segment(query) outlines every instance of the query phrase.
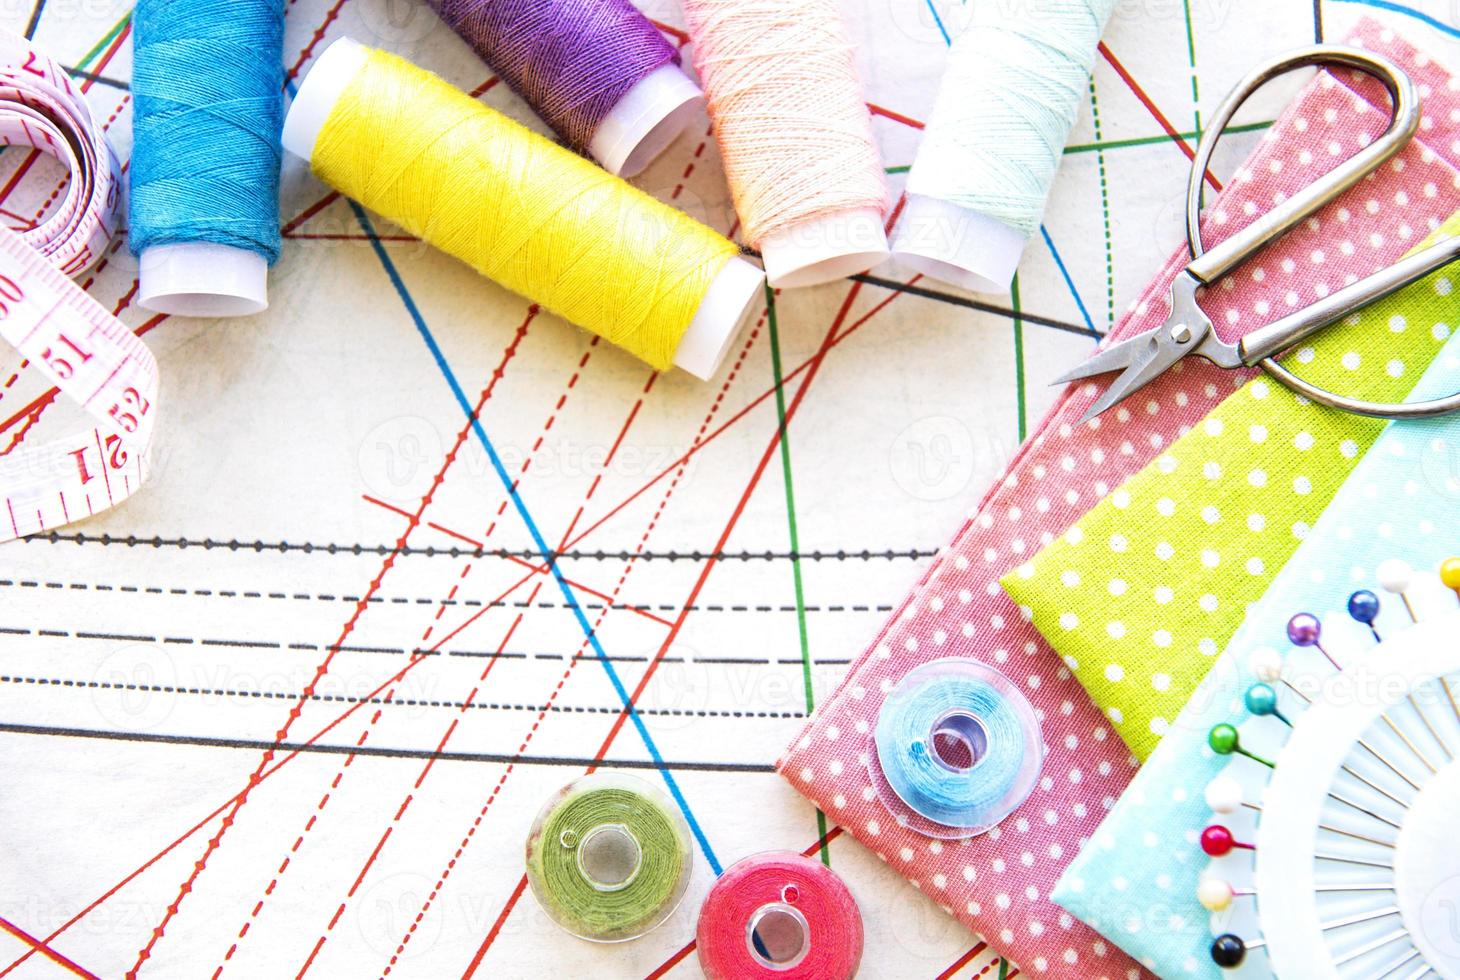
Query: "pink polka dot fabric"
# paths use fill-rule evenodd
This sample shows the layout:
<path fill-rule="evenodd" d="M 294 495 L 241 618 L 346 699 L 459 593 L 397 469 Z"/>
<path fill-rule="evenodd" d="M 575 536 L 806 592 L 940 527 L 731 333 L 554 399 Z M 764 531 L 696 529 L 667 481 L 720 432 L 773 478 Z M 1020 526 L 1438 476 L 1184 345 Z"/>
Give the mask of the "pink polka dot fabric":
<path fill-rule="evenodd" d="M 997 580 L 1078 520 L 1095 502 L 1138 470 L 1250 376 L 1191 360 L 1151 384 L 1133 401 L 1078 429 L 1074 424 L 1101 389 L 1088 383 L 1068 389 L 975 512 L 787 751 L 778 766 L 784 777 L 844 828 L 1028 973 L 1085 978 L 1135 977 L 1143 972 L 1135 961 L 1049 899 L 1056 881 L 1130 780 L 1136 763 L 1071 673 L 1001 590 Z M 907 671 L 934 658 L 966 656 L 993 665 L 1023 689 L 1040 718 L 1047 752 L 1039 782 L 1028 800 L 998 827 L 970 841 L 936 841 L 901 828 L 871 787 L 866 768 L 871 734 L 882 700 Z M 1235 337 L 1397 258 L 1460 205 L 1460 177 L 1432 152 L 1415 145 L 1385 171 L 1330 206 L 1321 223 L 1325 235 L 1301 227 L 1202 301 L 1224 336 Z M 1272 127 L 1259 147 L 1210 207 L 1205 226 L 1211 241 L 1236 230 L 1334 165 L 1383 130 L 1388 115 L 1345 85 L 1319 74 Z M 1176 253 L 1111 333 L 1116 340 L 1150 328 L 1166 317 L 1168 285 L 1185 262 L 1184 248 Z M 1364 43 L 1412 65 L 1414 51 L 1368 22 L 1360 29 Z M 1326 261 L 1316 270 L 1310 256 L 1322 249 Z M 1447 84 L 1439 68 L 1427 85 Z M 1437 118 L 1430 129 L 1455 126 Z"/>

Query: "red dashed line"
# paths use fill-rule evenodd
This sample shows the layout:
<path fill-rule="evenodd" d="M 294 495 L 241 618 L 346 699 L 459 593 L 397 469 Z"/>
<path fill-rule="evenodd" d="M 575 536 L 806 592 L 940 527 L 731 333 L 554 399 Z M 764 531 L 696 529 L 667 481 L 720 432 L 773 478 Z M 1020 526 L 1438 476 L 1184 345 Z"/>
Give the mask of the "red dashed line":
<path fill-rule="evenodd" d="M 415 530 L 471 429 L 470 418 L 459 432 L 456 440 L 417 509 L 398 540 L 396 549 L 386 557 L 378 573 L 362 596 L 329 653 L 317 667 L 313 677 L 301 693 L 301 699 L 291 707 L 287 720 L 277 733 L 278 740 L 282 742 L 301 713 L 301 709 L 329 668 L 336 653 L 355 627 L 410 534 Z M 220 846 L 222 838 L 248 800 L 251 790 L 258 784 L 276 751 L 271 748 L 263 753 L 261 761 L 249 778 L 248 783 L 223 818 L 219 830 L 208 842 L 193 871 L 180 887 L 179 894 L 139 953 L 138 957 L 126 980 L 133 980 L 164 933 L 166 926 L 176 914 L 179 905 L 203 871 L 210 856 Z M 535 315 L 533 306 L 510 342 L 474 408 L 472 418 L 476 418 L 490 398 L 508 363 L 514 355 Z M 288 865 L 287 857 L 279 873 Z M 225 954 L 225 961 L 233 954 Z"/>
<path fill-rule="evenodd" d="M 381 980 L 388 977 L 459 860 L 470 843 L 514 768 L 510 763 L 505 769 L 464 836 L 381 975 Z M 766 322 L 768 310 L 763 310 L 695 436 L 694 445 L 698 444 L 708 430 Z M 516 751 L 520 755 L 525 751 L 572 673 L 581 661 L 588 642 L 586 636 Z M 646 528 L 634 549 L 635 557 L 642 552 L 688 467 L 686 459 L 667 488 Z M 610 593 L 608 602 L 591 627 L 592 633 L 597 633 L 620 593 L 637 562 L 631 557 Z"/>
<path fill-rule="evenodd" d="M 313 33 L 312 38 L 301 52 L 297 61 L 287 74 L 288 79 L 294 79 L 308 60 L 312 57 L 314 49 L 323 38 L 329 27 L 338 16 L 343 6 L 349 0 L 336 0 L 317 30 Z"/>
<path fill-rule="evenodd" d="M 671 200 L 677 200 L 684 189 L 685 183 L 694 171 L 695 167 L 694 160 L 702 156 L 713 129 L 709 129 L 692 154 L 693 159 L 686 167 L 679 182 L 670 195 Z"/>
<path fill-rule="evenodd" d="M 430 638 L 449 605 L 455 598 L 463 581 L 473 566 L 469 561 L 463 567 L 456 582 L 445 599 L 440 602 L 432 621 L 427 627 L 421 638 L 420 645 L 424 645 Z M 589 361 L 594 345 L 590 345 L 567 384 L 566 388 L 570 390 L 575 386 L 582 371 Z M 555 404 L 543 427 L 544 433 L 549 429 L 566 403 L 568 395 L 566 390 Z M 345 768 L 349 767 L 356 757 L 353 753 L 346 756 L 345 760 L 334 780 L 332 788 L 337 788 L 342 780 Z M 362 745 L 381 714 L 378 709 L 362 731 L 357 745 Z M 518 478 L 512 483 L 515 490 L 531 461 L 530 454 L 522 466 Z M 453 721 L 443 738 L 438 751 L 444 746 L 454 730 L 457 722 Z M 539 307 L 533 306 L 529 308 L 527 322 L 535 317 Z M 540 435 L 533 447 L 533 454 L 539 449 L 545 438 Z M 394 685 L 383 699 L 387 702 L 391 700 L 396 690 Z M 293 850 L 297 852 L 303 841 L 303 835 L 296 841 Z M 327 794 L 317 809 L 322 811 L 329 798 Z M 498 511 L 499 517 L 510 498 L 504 498 L 502 506 Z M 427 772 L 434 762 L 434 756 L 426 765 Z M 258 908 L 250 916 L 250 921 L 257 918 Z M 229 956 L 225 953 L 224 962 L 228 962 Z M 243 938 L 244 932 L 240 932 L 239 939 Z M 494 661 L 490 661 L 488 665 L 489 669 Z M 330 930 L 326 928 L 326 938 Z"/>

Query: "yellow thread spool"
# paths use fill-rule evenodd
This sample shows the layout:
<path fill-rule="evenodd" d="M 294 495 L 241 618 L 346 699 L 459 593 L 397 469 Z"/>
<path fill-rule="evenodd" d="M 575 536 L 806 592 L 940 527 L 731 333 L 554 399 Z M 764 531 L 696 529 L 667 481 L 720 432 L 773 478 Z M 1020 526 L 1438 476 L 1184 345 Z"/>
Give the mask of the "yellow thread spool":
<path fill-rule="evenodd" d="M 284 146 L 307 160 L 321 180 L 508 288 L 621 347 L 662 371 L 675 364 L 704 379 L 713 374 L 762 285 L 762 271 L 738 256 L 736 246 L 718 233 L 478 102 L 436 76 L 393 55 L 342 39 L 328 49 L 303 83 L 286 119 Z"/>

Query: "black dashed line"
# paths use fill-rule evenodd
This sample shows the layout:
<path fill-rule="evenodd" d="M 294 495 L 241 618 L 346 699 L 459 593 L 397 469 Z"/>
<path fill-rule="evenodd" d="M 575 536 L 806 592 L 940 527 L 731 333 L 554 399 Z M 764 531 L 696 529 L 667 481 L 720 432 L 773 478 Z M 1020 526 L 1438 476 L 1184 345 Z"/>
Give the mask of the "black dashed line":
<path fill-rule="evenodd" d="M 87 591 L 162 594 L 207 598 L 214 597 L 300 601 L 359 603 L 361 597 L 323 593 L 292 593 L 197 589 L 76 582 L 64 583 L 41 583 L 0 578 L 0 588 L 48 588 Z M 519 600 L 489 602 L 477 599 L 438 599 L 429 597 L 373 596 L 367 601 L 372 604 L 392 604 L 441 605 L 447 607 L 474 608 L 490 607 L 497 608 L 579 609 L 593 611 L 612 610 L 645 613 L 680 613 L 685 607 L 667 603 L 613 603 L 591 602 L 574 605 L 549 599 L 530 602 Z M 795 613 L 799 608 L 793 604 L 727 605 L 707 604 L 687 606 L 689 612 L 772 613 Z M 804 607 L 805 612 L 823 612 L 890 613 L 896 608 L 891 605 L 810 605 Z"/>
<path fill-rule="evenodd" d="M 165 548 L 268 552 L 292 552 L 356 555 L 450 557 L 493 557 L 543 560 L 543 554 L 533 549 L 518 550 L 428 546 L 424 547 L 385 545 L 273 542 L 176 538 L 100 535 L 52 532 L 21 539 L 32 544 L 39 543 Z M 553 560 L 636 561 L 805 561 L 870 561 L 917 560 L 937 556 L 938 549 L 836 551 L 778 552 L 772 550 L 729 552 L 651 552 L 607 551 L 601 549 L 590 552 L 577 550 L 552 552 Z"/>
<path fill-rule="evenodd" d="M 198 687 L 158 684 L 121 683 L 63 678 L 0 675 L 0 683 L 143 692 L 211 697 L 223 697 L 297 701 L 302 699 L 319 702 L 397 707 L 538 712 L 550 711 L 579 714 L 620 714 L 623 706 L 504 703 L 476 701 L 468 705 L 461 701 L 377 696 L 366 698 L 352 696 L 314 693 L 306 697 L 302 692 Z M 760 711 L 708 709 L 653 708 L 636 706 L 636 713 L 647 716 L 756 718 L 773 719 L 803 719 L 807 714 L 799 711 Z"/>

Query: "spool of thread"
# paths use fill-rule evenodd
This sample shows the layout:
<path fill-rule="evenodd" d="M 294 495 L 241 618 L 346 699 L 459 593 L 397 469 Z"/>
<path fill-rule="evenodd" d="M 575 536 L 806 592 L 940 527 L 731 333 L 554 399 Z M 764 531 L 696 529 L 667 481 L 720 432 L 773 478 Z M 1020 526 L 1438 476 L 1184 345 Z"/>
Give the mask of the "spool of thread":
<path fill-rule="evenodd" d="M 283 5 L 279 0 L 137 0 L 134 16 L 133 120 L 134 144 L 131 167 L 130 246 L 140 259 L 138 302 L 149 309 L 168 314 L 209 317 L 250 315 L 267 308 L 267 273 L 280 252 L 279 177 L 281 160 Z"/>
<path fill-rule="evenodd" d="M 1101 34 L 1116 0 L 1030 0 L 1020 4 L 984 3 L 973 5 L 970 24 L 952 45 L 948 67 L 907 182 L 908 197 L 894 248 L 895 257 L 920 272 L 975 291 L 1006 292 L 1025 244 L 1039 226 L 1065 142 L 1089 90 L 1089 76 Z"/>
<path fill-rule="evenodd" d="M 856 902 L 842 880 L 820 862 L 793 852 L 768 852 L 743 859 L 722 873 L 701 907 L 697 930 L 697 953 L 707 980 L 849 980 L 856 975 L 863 947 L 863 924 Z"/>
<path fill-rule="evenodd" d="M 676 365 L 703 379 L 714 373 L 751 304 L 761 295 L 763 276 L 728 239 L 471 98 L 435 76 L 392 55 L 341 38 L 326 51 L 304 81 L 288 113 L 283 138 L 286 149 L 308 160 L 320 179 L 506 287 L 619 346 L 660 370 Z"/>
<path fill-rule="evenodd" d="M 1039 778 L 1043 747 L 1038 720 L 1024 695 L 998 671 L 970 659 L 947 658 L 929 662 L 907 673 L 882 704 L 872 736 L 876 749 L 869 757 L 869 773 L 883 803 L 904 826 L 930 837 L 963 838 L 980 834 L 999 823 L 1025 800 Z"/>
<path fill-rule="evenodd" d="M 427 0 L 440 16 L 576 151 L 589 154 L 612 173 L 629 177 L 641 171 L 698 118 L 703 94 L 679 67 L 679 52 L 629 0 Z"/>
<path fill-rule="evenodd" d="M 684 11 L 724 166 L 746 241 L 761 252 L 770 283 L 779 287 L 807 286 L 865 271 L 888 257 L 883 215 L 887 207 L 886 183 L 850 43 L 835 0 L 684 0 Z"/>
<path fill-rule="evenodd" d="M 653 786 L 633 777 L 607 773 L 587 776 L 568 784 L 545 803 L 535 820 L 526 843 L 527 878 L 537 902 L 558 925 L 579 938 L 601 942 L 620 942 L 640 937 L 662 923 L 678 906 L 688 885 L 692 869 L 690 830 L 671 802 Z"/>

